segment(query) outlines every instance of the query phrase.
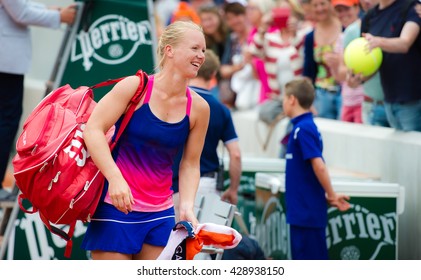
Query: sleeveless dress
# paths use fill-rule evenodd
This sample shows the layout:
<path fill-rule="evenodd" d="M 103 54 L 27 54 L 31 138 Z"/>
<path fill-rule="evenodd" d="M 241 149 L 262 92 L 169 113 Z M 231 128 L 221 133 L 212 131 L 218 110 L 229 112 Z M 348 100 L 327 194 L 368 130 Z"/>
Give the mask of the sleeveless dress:
<path fill-rule="evenodd" d="M 108 181 L 105 182 L 103 195 L 104 199 L 99 205 L 89 225 L 82 244 L 82 248 L 89 250 L 113 251 L 128 254 L 137 254 L 141 249 L 143 243 L 159 246 L 165 246 L 171 230 L 175 223 L 172 196 L 172 168 L 175 156 L 184 145 L 188 137 L 190 126 L 189 119 L 192 101 L 189 89 L 186 89 L 187 104 L 185 117 L 181 121 L 174 123 L 164 122 L 154 115 L 149 105 L 155 76 L 150 76 L 147 91 L 142 106 L 136 110 L 112 153 L 114 159 L 121 172 L 131 189 L 135 202 L 132 207 L 133 211 L 126 214 L 118 210 L 112 205 L 108 192 Z M 122 116 L 116 123 L 116 131 L 121 124 Z"/>
<path fill-rule="evenodd" d="M 130 187 L 135 200 L 133 208 L 136 211 L 150 212 L 167 209 L 173 205 L 172 200 L 172 167 L 174 159 L 178 152 L 184 145 L 188 136 L 189 130 L 189 118 L 191 106 L 191 97 L 189 89 L 186 90 L 187 102 L 186 115 L 180 122 L 174 123 L 170 123 L 164 122 L 155 116 L 151 110 L 149 105 L 154 79 L 152 75 L 149 80 L 147 92 L 142 106 L 135 112 L 126 129 L 123 133 L 116 147 L 113 151 L 113 157 Z M 104 202 L 112 203 L 107 195 Z M 122 118 L 116 124 L 117 129 L 120 125 L 120 121 Z"/>

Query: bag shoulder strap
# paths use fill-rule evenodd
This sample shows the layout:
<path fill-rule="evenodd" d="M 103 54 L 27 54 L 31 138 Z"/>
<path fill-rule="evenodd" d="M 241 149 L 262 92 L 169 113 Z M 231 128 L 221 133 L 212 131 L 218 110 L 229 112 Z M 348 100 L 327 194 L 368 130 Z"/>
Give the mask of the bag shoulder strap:
<path fill-rule="evenodd" d="M 122 134 L 129 122 L 137 106 L 142 98 L 145 94 L 147 89 L 148 79 L 148 75 L 140 69 L 136 74 L 139 78 L 140 79 L 138 87 L 128 106 L 128 108 L 124 116 L 120 126 L 117 132 L 116 136 L 114 140 L 110 145 L 110 150 L 113 150 L 116 145 L 118 140 Z"/>
<path fill-rule="evenodd" d="M 120 81 L 127 77 L 126 75 L 125 77 L 121 77 L 116 79 L 109 79 L 105 81 L 101 82 L 89 87 L 91 89 L 99 88 L 102 87 L 107 86 L 118 83 Z"/>
<path fill-rule="evenodd" d="M 143 70 L 138 70 L 136 74 L 140 80 L 138 87 L 134 95 L 130 101 L 124 117 L 115 137 L 114 141 L 110 145 L 111 151 L 115 147 L 117 142 L 131 118 L 134 112 L 136 107 L 144 95 L 146 91 L 148 82 L 148 76 Z M 107 86 L 117 83 L 126 78 L 127 76 L 122 77 L 115 79 L 110 79 L 99 83 L 89 87 L 91 89 Z"/>

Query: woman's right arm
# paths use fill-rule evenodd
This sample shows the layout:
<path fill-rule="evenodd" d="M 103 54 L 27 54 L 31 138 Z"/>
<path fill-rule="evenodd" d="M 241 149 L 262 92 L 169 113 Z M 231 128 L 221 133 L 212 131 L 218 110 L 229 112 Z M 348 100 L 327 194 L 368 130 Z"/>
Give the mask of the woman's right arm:
<path fill-rule="evenodd" d="M 92 113 L 86 125 L 83 135 L 86 144 L 90 155 L 98 168 L 109 182 L 109 187 L 108 191 L 113 205 L 121 211 L 127 213 L 132 210 L 133 198 L 129 187 L 112 157 L 110 150 L 109 145 L 105 136 L 106 132 L 113 126 L 125 111 L 139 84 L 140 79 L 136 76 L 131 76 L 116 84 L 111 91 L 104 96 L 98 103 Z"/>

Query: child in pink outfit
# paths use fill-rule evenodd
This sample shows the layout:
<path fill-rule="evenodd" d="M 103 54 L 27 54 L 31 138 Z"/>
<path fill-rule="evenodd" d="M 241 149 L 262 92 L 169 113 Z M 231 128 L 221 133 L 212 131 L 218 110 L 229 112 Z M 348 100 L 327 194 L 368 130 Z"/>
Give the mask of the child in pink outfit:
<path fill-rule="evenodd" d="M 358 123 L 362 123 L 362 105 L 364 98 L 364 90 L 362 86 L 358 86 L 357 88 L 352 88 L 347 85 L 347 83 L 342 83 L 342 102 L 341 119 L 342 121 Z"/>

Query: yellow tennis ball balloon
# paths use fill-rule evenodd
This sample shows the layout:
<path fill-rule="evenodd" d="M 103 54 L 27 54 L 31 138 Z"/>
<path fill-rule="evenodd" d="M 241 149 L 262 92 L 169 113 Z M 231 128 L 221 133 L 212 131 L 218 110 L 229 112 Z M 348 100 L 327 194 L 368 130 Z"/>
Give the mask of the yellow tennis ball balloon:
<path fill-rule="evenodd" d="M 375 73 L 379 68 L 382 62 L 382 52 L 380 48 L 376 48 L 369 52 L 367 50 L 367 45 L 368 43 L 366 39 L 362 37 L 355 39 L 349 43 L 344 52 L 344 61 L 346 65 L 349 69 L 352 69 L 355 74 L 360 74 L 360 73 L 364 76 L 369 76 Z"/>

